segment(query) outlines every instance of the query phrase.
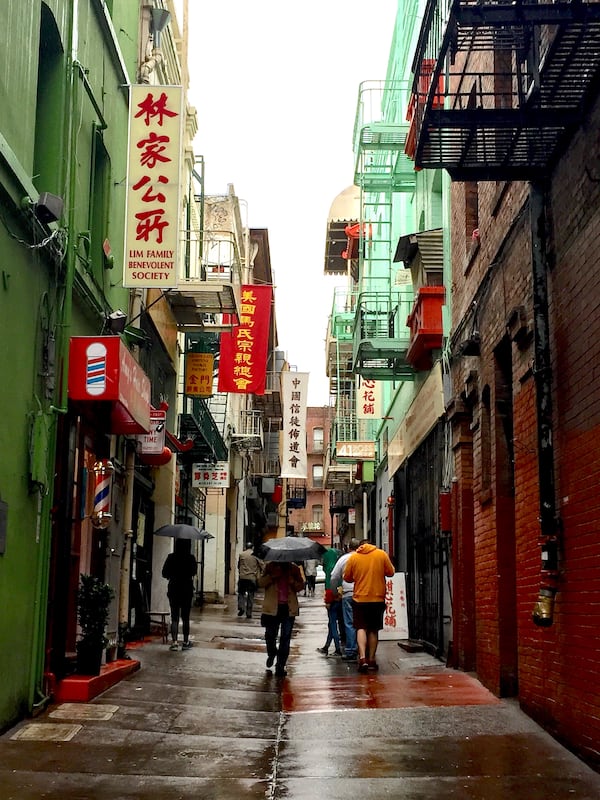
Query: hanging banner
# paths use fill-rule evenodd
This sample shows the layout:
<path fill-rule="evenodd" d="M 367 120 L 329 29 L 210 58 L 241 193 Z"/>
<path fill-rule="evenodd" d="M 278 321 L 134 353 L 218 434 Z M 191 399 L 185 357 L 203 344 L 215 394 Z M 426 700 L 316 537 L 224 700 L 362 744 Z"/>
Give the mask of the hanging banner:
<path fill-rule="evenodd" d="M 290 478 L 307 479 L 306 424 L 306 416 L 309 374 L 296 372 L 284 371 L 281 375 L 283 420 L 282 441 L 281 478 Z"/>
<path fill-rule="evenodd" d="M 268 340 L 271 312 L 272 286 L 243 285 L 241 293 L 239 325 L 233 328 L 231 332 L 222 333 L 220 337 L 220 352 L 218 382 L 218 392 L 226 392 L 261 395 L 265 392 Z"/>
<path fill-rule="evenodd" d="M 123 287 L 167 288 L 177 286 L 178 274 L 177 263 L 180 193 L 180 161 L 182 146 L 182 110 L 183 92 L 181 86 L 165 86 L 131 85 L 130 90 L 129 143 L 128 154 L 125 251 L 123 265 Z"/>
<path fill-rule="evenodd" d="M 187 353 L 185 356 L 185 384 L 184 393 L 189 396 L 204 397 L 210 397 L 213 393 L 213 379 L 214 357 L 212 354 L 202 353 Z"/>
<path fill-rule="evenodd" d="M 381 413 L 382 397 L 382 385 L 381 381 L 369 380 L 359 377 L 357 379 L 357 401 L 356 414 L 358 419 L 371 419 L 380 420 L 382 415 Z"/>

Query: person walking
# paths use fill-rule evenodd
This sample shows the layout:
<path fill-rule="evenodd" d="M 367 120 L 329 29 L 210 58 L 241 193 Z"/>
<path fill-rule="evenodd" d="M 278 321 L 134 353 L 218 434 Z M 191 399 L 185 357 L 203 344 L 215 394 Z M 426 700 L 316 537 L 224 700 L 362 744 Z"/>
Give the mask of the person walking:
<path fill-rule="evenodd" d="M 325 574 L 325 579 L 324 588 L 326 589 L 330 588 L 330 577 L 335 564 L 342 554 L 339 549 L 332 547 L 328 547 L 322 557 L 322 563 Z"/>
<path fill-rule="evenodd" d="M 358 539 L 352 538 L 349 543 L 349 551 L 341 556 L 336 563 L 331 574 L 331 589 L 338 592 L 341 585 L 342 591 L 342 617 L 345 633 L 345 643 L 344 654 L 341 660 L 348 661 L 356 661 L 358 653 L 356 631 L 354 627 L 352 599 L 353 595 L 354 584 L 343 579 L 344 567 L 351 555 L 357 550 L 359 543 Z"/>
<path fill-rule="evenodd" d="M 325 590 L 324 597 L 324 602 L 327 609 L 328 619 L 328 632 L 326 641 L 323 647 L 317 648 L 317 651 L 327 656 L 330 644 L 333 640 L 335 648 L 334 652 L 336 656 L 342 656 L 338 626 L 339 614 L 339 606 L 341 602 L 341 597 L 339 593 L 330 588 Z"/>
<path fill-rule="evenodd" d="M 315 597 L 317 567 L 320 563 L 318 559 L 307 559 L 304 563 L 304 571 L 306 582 L 306 586 L 304 592 L 305 597 L 308 591 L 308 597 Z"/>
<path fill-rule="evenodd" d="M 197 572 L 197 560 L 191 552 L 191 539 L 176 539 L 173 552 L 167 556 L 162 569 L 162 577 L 168 580 L 167 596 L 169 600 L 171 615 L 171 641 L 170 650 L 179 650 L 178 639 L 179 620 L 181 619 L 182 625 L 183 640 L 182 649 L 186 650 L 192 646 L 189 640 L 190 624 L 190 614 L 194 588 L 193 580 Z"/>
<path fill-rule="evenodd" d="M 258 583 L 258 579 L 263 567 L 263 563 L 256 557 L 251 542 L 248 542 L 244 551 L 239 555 L 238 562 L 238 579 L 237 594 L 238 616 L 243 616 L 245 612 L 247 620 L 252 617 L 254 598 Z"/>
<path fill-rule="evenodd" d="M 299 566 L 291 562 L 270 562 L 266 563 L 263 571 L 258 580 L 258 585 L 265 589 L 261 619 L 261 623 L 265 630 L 265 639 L 267 651 L 266 665 L 269 670 L 275 662 L 275 675 L 283 678 L 287 673 L 285 669 L 289 655 L 292 632 L 296 616 L 299 612 L 298 592 L 302 591 L 305 585 L 303 574 Z"/>
<path fill-rule="evenodd" d="M 368 539 L 363 539 L 356 550 L 346 562 L 343 573 L 343 579 L 349 583 L 354 583 L 352 603 L 354 625 L 357 635 L 358 659 L 358 670 L 362 673 L 379 669 L 376 660 L 379 632 L 383 627 L 383 617 L 385 609 L 386 578 L 394 575 L 395 569 L 387 553 L 370 543 Z"/>

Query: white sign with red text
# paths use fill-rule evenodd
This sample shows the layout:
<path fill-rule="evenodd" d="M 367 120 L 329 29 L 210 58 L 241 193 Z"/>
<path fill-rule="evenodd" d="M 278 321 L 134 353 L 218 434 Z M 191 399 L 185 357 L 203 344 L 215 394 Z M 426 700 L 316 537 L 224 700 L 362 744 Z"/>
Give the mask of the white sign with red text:
<path fill-rule="evenodd" d="M 399 572 L 392 577 L 386 578 L 386 607 L 384 615 L 384 628 L 379 633 L 379 640 L 403 640 L 409 638 L 406 591 L 405 573 Z"/>

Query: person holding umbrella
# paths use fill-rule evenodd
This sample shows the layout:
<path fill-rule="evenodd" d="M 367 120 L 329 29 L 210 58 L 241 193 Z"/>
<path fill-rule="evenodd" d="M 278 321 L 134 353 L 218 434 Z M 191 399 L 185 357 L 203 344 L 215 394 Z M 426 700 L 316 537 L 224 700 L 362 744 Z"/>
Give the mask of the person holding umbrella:
<path fill-rule="evenodd" d="M 175 542 L 174 551 L 167 556 L 162 569 L 162 576 L 168 580 L 168 586 L 167 595 L 169 600 L 171 615 L 171 650 L 178 650 L 178 635 L 179 621 L 181 617 L 182 624 L 183 640 L 182 649 L 185 650 L 191 647 L 189 640 L 190 624 L 190 614 L 193 595 L 193 580 L 197 571 L 197 560 L 191 552 L 191 539 L 183 538 L 176 538 Z"/>
<path fill-rule="evenodd" d="M 264 570 L 258 581 L 259 586 L 265 589 L 264 596 L 261 623 L 265 629 L 265 639 L 267 651 L 267 668 L 270 669 L 275 662 L 275 673 L 277 677 L 284 677 L 287 673 L 285 669 L 289 655 L 292 631 L 294 626 L 295 618 L 299 612 L 298 592 L 304 589 L 305 581 L 300 567 L 291 560 L 287 560 L 286 555 L 295 551 L 270 550 L 267 546 L 264 550 L 266 563 Z M 268 560 L 274 557 L 278 560 Z"/>

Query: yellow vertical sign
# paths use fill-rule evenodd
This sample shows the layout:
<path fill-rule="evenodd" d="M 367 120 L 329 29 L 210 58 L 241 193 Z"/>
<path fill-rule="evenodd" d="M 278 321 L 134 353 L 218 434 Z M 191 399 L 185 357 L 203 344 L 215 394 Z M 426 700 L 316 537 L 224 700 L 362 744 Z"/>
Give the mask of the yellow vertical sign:
<path fill-rule="evenodd" d="M 214 358 L 213 354 L 201 353 L 187 353 L 185 360 L 185 387 L 184 391 L 186 395 L 200 397 L 210 397 L 213 393 L 213 380 Z"/>

